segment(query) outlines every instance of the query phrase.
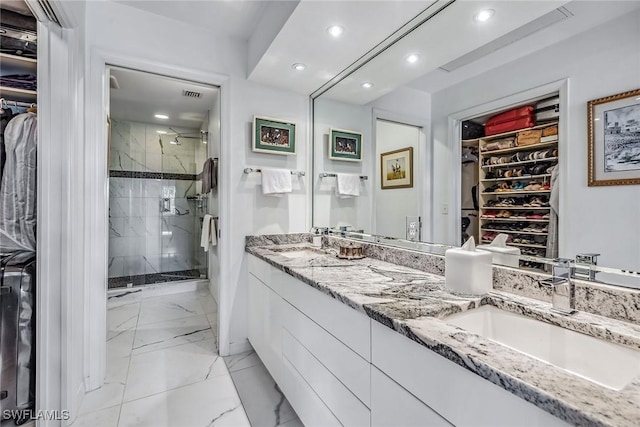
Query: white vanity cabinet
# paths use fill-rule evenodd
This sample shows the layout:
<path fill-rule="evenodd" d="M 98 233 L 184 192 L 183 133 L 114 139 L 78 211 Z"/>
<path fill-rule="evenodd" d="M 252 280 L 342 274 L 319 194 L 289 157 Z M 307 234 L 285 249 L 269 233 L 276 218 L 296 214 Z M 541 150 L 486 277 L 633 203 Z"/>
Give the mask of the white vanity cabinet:
<path fill-rule="evenodd" d="M 376 322 L 372 322 L 372 364 L 403 388 L 453 425 L 458 426 L 478 426 L 505 427 L 520 426 L 567 427 L 569 424 L 477 375 L 402 335 Z M 402 416 L 399 407 L 397 415 Z"/>
<path fill-rule="evenodd" d="M 568 426 L 563 421 L 371 319 L 367 316 L 328 296 L 252 255 L 248 255 L 249 340 L 305 426 L 454 426 Z"/>

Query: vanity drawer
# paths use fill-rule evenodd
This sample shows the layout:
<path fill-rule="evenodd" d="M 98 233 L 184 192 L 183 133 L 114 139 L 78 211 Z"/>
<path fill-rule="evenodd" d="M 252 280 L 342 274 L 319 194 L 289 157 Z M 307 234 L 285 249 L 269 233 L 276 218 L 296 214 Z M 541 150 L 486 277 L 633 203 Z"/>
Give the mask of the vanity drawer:
<path fill-rule="evenodd" d="M 285 329 L 360 400 L 368 407 L 370 404 L 371 383 L 370 378 L 370 363 L 364 359 L 287 302 L 283 302 L 283 308 L 282 323 Z"/>
<path fill-rule="evenodd" d="M 342 427 L 342 425 L 330 410 L 326 406 L 318 396 L 287 359 L 283 357 L 283 373 L 282 380 L 279 384 L 287 399 L 304 425 L 308 427 Z"/>
<path fill-rule="evenodd" d="M 395 427 L 399 426 L 408 427 L 421 427 L 426 426 L 435 427 L 452 425 L 429 407 L 395 382 L 382 372 L 374 367 L 372 367 L 371 372 L 372 391 L 371 404 L 371 427 Z"/>
<path fill-rule="evenodd" d="M 355 426 L 370 427 L 370 410 L 301 344 L 286 330 L 282 331 L 282 350 L 284 359 L 290 363 L 336 417 L 343 426 Z"/>
<path fill-rule="evenodd" d="M 281 349 L 282 331 L 282 306 L 286 304 L 276 293 L 250 273 L 248 283 L 248 339 L 258 355 L 276 382 L 280 381 L 281 375 L 282 353 Z"/>
<path fill-rule="evenodd" d="M 551 427 L 569 425 L 541 409 L 454 363 L 391 329 L 372 321 L 372 364 L 455 426 L 522 426 L 538 426 Z"/>
<path fill-rule="evenodd" d="M 260 259 L 253 255 L 249 254 L 248 257 L 248 271 L 279 295 L 281 292 L 281 279 L 284 272 L 274 267 L 268 263 Z"/>
<path fill-rule="evenodd" d="M 370 318 L 287 274 L 282 274 L 282 297 L 292 305 L 339 340 L 357 353 L 367 361 L 370 361 Z"/>

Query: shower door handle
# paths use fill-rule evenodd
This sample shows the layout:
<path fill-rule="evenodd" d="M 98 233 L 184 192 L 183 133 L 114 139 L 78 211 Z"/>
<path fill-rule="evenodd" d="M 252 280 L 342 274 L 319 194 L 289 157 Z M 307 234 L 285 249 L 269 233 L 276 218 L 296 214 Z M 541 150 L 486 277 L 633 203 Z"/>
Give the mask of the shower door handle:
<path fill-rule="evenodd" d="M 162 204 L 162 208 L 161 212 L 169 212 L 170 210 L 170 198 L 163 198 Z"/>

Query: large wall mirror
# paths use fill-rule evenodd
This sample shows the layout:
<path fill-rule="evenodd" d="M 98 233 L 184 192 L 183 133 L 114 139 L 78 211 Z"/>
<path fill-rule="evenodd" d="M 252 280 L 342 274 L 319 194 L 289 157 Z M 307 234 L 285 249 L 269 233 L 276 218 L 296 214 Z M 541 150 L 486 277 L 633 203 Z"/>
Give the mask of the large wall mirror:
<path fill-rule="evenodd" d="M 640 94 L 603 106 L 588 120 L 588 102 L 640 89 L 640 1 L 466 1 L 438 2 L 440 9 L 418 26 L 347 69 L 340 78 L 313 94 L 314 164 L 313 227 L 341 228 L 407 247 L 435 247 L 410 241 L 457 246 L 470 236 L 487 245 L 499 234 L 507 234 L 507 246 L 520 252 L 508 265 L 544 270 L 544 266 L 534 261 L 559 257 L 573 259 L 580 254 L 599 254 L 598 265 L 617 270 L 616 283 L 640 287 L 640 230 L 640 184 L 589 186 L 588 171 L 591 127 L 602 134 L 605 142 L 590 153 L 602 161 L 594 166 L 608 172 L 615 161 L 620 173 L 640 176 Z M 517 128 L 502 125 L 507 122 L 520 120 Z"/>

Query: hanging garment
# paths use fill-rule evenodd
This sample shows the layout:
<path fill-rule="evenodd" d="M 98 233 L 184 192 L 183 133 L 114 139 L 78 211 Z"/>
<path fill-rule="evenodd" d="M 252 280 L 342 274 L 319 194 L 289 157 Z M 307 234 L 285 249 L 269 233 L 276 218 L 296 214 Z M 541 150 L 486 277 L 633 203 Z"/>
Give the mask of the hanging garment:
<path fill-rule="evenodd" d="M 5 130 L 4 139 L 6 154 L 6 160 L 3 172 L 3 178 L 0 190 L 0 253 L 6 253 L 18 251 L 36 251 L 36 164 L 37 136 L 37 115 L 33 113 L 25 113 L 15 117 L 10 121 Z"/>
<path fill-rule="evenodd" d="M 6 153 L 4 139 L 4 135 L 6 127 L 14 115 L 12 110 L 9 108 L 2 108 L 0 111 L 0 188 L 1 186 L 4 166 L 6 159 Z"/>
<path fill-rule="evenodd" d="M 216 189 L 217 185 L 217 159 L 208 158 L 205 162 L 203 166 L 202 179 L 202 193 L 206 194 Z"/>
<path fill-rule="evenodd" d="M 206 253 L 208 251 L 210 246 L 217 246 L 217 228 L 216 219 L 212 215 L 206 214 L 203 219 L 202 225 L 201 240 L 201 246 Z"/>

